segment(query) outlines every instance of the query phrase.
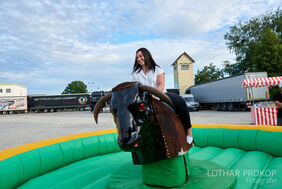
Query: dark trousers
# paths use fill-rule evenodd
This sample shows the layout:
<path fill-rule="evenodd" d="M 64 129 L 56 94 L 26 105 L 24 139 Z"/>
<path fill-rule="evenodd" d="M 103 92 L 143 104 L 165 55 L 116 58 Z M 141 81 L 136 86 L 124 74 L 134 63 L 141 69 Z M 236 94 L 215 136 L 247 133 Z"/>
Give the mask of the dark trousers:
<path fill-rule="evenodd" d="M 282 126 L 282 117 L 278 118 L 277 116 L 277 126 Z"/>
<path fill-rule="evenodd" d="M 174 93 L 168 92 L 166 94 L 172 101 L 174 105 L 174 110 L 176 115 L 179 117 L 183 124 L 186 132 L 188 128 L 191 128 L 191 124 L 189 112 L 185 101 L 182 97 Z"/>

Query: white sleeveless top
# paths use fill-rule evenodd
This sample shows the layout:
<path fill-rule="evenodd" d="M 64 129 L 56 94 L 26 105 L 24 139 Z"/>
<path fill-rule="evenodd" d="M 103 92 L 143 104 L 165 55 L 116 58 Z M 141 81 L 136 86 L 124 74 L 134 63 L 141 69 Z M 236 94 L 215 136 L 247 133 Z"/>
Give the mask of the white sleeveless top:
<path fill-rule="evenodd" d="M 148 70 L 146 74 L 145 74 L 143 70 L 141 68 L 141 71 L 137 73 L 138 72 L 134 72 L 133 74 L 132 81 L 136 81 L 141 83 L 145 85 L 151 86 L 152 87 L 157 88 L 157 76 L 165 72 L 163 70 L 161 67 L 156 66 L 155 72 L 152 70 Z M 166 92 L 165 90 L 162 92 Z"/>

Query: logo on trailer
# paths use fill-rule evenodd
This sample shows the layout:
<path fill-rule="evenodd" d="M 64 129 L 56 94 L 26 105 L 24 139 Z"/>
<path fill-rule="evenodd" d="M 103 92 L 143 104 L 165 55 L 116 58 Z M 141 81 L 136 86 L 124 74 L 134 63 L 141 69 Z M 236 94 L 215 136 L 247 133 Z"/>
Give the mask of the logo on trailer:
<path fill-rule="evenodd" d="M 84 96 L 80 97 L 79 98 L 78 100 L 79 104 L 83 105 L 86 104 L 87 100 L 87 97 L 82 97 Z"/>

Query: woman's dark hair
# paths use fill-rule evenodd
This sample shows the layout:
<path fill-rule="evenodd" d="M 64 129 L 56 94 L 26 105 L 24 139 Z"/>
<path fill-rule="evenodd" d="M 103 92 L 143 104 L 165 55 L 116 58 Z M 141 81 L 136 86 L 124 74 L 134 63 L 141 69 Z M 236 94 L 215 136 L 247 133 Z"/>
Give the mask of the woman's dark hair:
<path fill-rule="evenodd" d="M 137 55 L 137 52 L 141 51 L 144 57 L 145 64 L 148 68 L 148 70 L 153 70 L 154 73 L 157 65 L 158 67 L 160 66 L 156 64 L 150 52 L 145 48 L 139 48 L 136 52 Z M 140 64 L 137 62 L 137 58 L 135 55 L 135 60 L 133 68 L 133 72 L 140 72 L 142 68 Z"/>

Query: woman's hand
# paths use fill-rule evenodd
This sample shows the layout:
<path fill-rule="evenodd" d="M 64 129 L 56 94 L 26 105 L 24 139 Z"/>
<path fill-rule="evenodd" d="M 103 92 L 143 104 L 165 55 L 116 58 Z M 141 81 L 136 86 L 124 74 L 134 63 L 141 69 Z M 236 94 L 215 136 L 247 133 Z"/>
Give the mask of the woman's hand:
<path fill-rule="evenodd" d="M 282 107 L 282 103 L 281 103 L 278 101 L 274 101 L 274 103 L 276 106 L 276 108 L 281 109 Z"/>

